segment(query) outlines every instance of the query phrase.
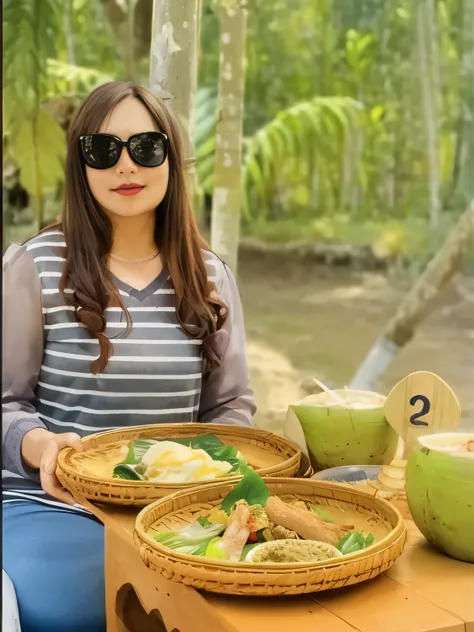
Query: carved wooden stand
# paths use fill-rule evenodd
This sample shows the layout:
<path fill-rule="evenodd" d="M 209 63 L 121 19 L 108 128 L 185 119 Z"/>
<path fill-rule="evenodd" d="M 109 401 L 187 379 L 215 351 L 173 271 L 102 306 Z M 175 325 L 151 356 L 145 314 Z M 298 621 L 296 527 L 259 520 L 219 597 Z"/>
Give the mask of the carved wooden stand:
<path fill-rule="evenodd" d="M 294 627 L 300 632 L 370 632 L 474 632 L 474 565 L 458 562 L 439 553 L 425 541 L 411 521 L 407 519 L 408 541 L 404 553 L 389 571 L 375 579 L 349 588 L 287 598 L 245 598 L 200 593 L 181 584 L 167 580 L 144 565 L 133 541 L 133 530 L 137 510 L 95 506 L 87 502 L 88 508 L 104 522 L 106 539 L 106 578 L 107 632 L 286 632 Z"/>

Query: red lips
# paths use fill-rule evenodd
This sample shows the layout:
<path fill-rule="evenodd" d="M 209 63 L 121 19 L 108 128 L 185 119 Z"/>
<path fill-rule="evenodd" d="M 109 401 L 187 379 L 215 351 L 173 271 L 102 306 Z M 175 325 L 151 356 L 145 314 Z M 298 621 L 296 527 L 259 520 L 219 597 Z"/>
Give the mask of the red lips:
<path fill-rule="evenodd" d="M 124 196 L 130 196 L 135 195 L 142 191 L 145 187 L 141 185 L 134 183 L 125 183 L 113 190 L 117 193 Z"/>

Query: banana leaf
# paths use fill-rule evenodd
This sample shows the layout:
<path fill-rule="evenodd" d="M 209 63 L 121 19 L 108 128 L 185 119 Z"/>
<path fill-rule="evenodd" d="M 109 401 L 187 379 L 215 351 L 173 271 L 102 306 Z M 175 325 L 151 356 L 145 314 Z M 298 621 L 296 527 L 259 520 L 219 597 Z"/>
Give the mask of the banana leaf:
<path fill-rule="evenodd" d="M 127 457 L 123 463 L 132 465 L 141 463 L 142 458 L 149 448 L 156 444 L 158 440 L 148 439 L 138 439 L 130 442 Z"/>
<path fill-rule="evenodd" d="M 228 495 L 223 500 L 221 504 L 221 509 L 229 515 L 236 503 L 240 500 L 244 500 L 250 505 L 258 505 L 265 507 L 267 501 L 270 496 L 270 494 L 263 479 L 252 469 L 248 466 L 242 466 L 241 470 L 244 475 L 242 479 Z"/>

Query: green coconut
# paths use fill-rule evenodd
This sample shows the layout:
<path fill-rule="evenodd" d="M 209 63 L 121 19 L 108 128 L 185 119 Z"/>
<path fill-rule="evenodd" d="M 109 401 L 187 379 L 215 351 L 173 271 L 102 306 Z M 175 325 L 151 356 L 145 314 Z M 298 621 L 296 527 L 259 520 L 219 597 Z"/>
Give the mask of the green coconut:
<path fill-rule="evenodd" d="M 434 435 L 423 436 L 418 439 L 417 450 L 409 456 L 407 466 L 407 482 L 406 487 L 407 499 L 412 517 L 422 534 L 438 549 L 449 556 L 462 561 L 474 563 L 474 453 L 459 449 L 460 445 L 474 440 L 474 433 L 443 433 Z"/>
<path fill-rule="evenodd" d="M 335 405 L 328 394 L 322 393 L 305 398 L 302 402 L 291 406 L 301 425 L 313 465 L 316 469 L 324 469 L 347 465 L 386 465 L 394 458 L 398 442 L 398 436 L 386 420 L 383 408 L 386 397 L 372 392 L 346 389 L 333 391 L 347 402 L 347 406 Z"/>

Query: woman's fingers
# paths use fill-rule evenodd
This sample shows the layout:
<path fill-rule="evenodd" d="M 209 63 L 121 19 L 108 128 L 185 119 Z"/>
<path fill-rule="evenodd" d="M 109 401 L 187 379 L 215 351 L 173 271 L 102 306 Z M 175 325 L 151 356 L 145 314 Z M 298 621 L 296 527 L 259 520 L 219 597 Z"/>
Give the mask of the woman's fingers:
<path fill-rule="evenodd" d="M 63 488 L 56 476 L 56 472 L 58 455 L 60 450 L 66 447 L 70 447 L 82 452 L 83 446 L 80 436 L 74 433 L 63 433 L 57 435 L 46 444 L 41 457 L 40 474 L 40 478 L 42 487 L 45 492 L 61 501 L 71 505 L 75 503 L 72 495 Z"/>
<path fill-rule="evenodd" d="M 70 447 L 80 452 L 83 450 L 84 446 L 79 435 L 75 433 L 63 433 L 56 435 L 55 440 L 59 446 L 59 450 L 65 447 Z"/>

